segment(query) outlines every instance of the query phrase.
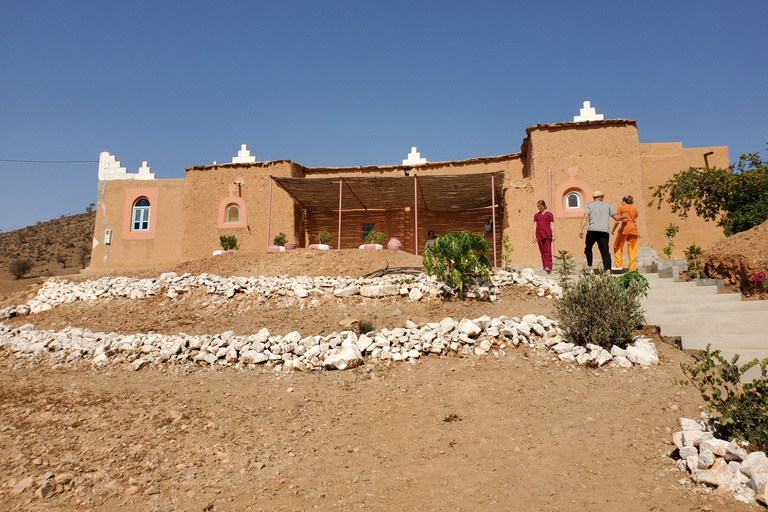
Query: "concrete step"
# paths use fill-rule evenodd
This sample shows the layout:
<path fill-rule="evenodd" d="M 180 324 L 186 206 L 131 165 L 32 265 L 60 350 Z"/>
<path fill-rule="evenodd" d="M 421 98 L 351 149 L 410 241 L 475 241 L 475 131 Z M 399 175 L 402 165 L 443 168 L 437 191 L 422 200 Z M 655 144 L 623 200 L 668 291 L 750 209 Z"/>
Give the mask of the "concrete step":
<path fill-rule="evenodd" d="M 696 300 L 682 302 L 677 302 L 669 304 L 660 304 L 649 302 L 647 306 L 642 302 L 647 315 L 654 314 L 686 314 L 707 313 L 730 312 L 752 312 L 758 319 L 762 313 L 768 317 L 768 301 L 735 301 L 735 300 L 715 302 L 704 302 Z"/>
<path fill-rule="evenodd" d="M 764 314 L 757 314 L 753 311 L 708 311 L 710 312 L 688 313 L 679 314 L 673 313 L 652 313 L 646 312 L 646 321 L 648 324 L 669 326 L 674 325 L 694 325 L 698 326 L 717 325 L 732 325 L 753 324 L 763 326 L 764 332 L 768 333 L 768 315 Z"/>
<path fill-rule="evenodd" d="M 649 293 L 648 297 L 641 298 L 641 303 L 644 307 L 648 307 L 652 305 L 669 305 L 689 303 L 704 304 L 733 303 L 741 303 L 741 296 L 738 294 L 712 294 L 698 295 L 672 294 L 662 294 L 658 293 L 652 294 Z"/>
<path fill-rule="evenodd" d="M 768 344 L 768 340 L 766 334 L 742 334 L 738 335 L 706 334 L 701 335 L 687 334 L 683 337 L 684 340 L 682 348 L 687 351 L 697 350 L 704 350 L 709 345 L 714 349 L 742 351 L 756 351 L 765 350 Z"/>
<path fill-rule="evenodd" d="M 764 323 L 719 323 L 707 324 L 703 323 L 697 324 L 690 323 L 670 324 L 661 324 L 646 322 L 650 325 L 659 325 L 661 336 L 680 336 L 685 340 L 685 335 L 713 335 L 748 334 L 761 335 L 765 336 L 765 343 L 766 351 L 768 351 L 768 324 Z"/>
<path fill-rule="evenodd" d="M 695 286 L 691 287 L 687 286 L 682 286 L 660 287 L 654 288 L 651 286 L 648 291 L 648 297 L 659 296 L 670 296 L 687 297 L 709 295 L 716 295 L 718 290 L 716 286 L 705 286 L 701 287 Z"/>

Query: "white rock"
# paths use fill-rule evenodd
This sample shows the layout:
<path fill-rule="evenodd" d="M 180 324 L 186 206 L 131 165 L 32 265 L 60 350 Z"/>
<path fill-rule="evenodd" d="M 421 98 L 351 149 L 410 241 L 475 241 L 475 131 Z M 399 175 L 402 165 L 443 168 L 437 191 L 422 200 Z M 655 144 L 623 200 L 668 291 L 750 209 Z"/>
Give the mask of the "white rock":
<path fill-rule="evenodd" d="M 355 344 L 343 347 L 340 349 L 334 349 L 330 351 L 323 362 L 323 366 L 327 369 L 334 369 L 343 370 L 356 367 L 363 363 L 363 358 L 360 351 Z"/>

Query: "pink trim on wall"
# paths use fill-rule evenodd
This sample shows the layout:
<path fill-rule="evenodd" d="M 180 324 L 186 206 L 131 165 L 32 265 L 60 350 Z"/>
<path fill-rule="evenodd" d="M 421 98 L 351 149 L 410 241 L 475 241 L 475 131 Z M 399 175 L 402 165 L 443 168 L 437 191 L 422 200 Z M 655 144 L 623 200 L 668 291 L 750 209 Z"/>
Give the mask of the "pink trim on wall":
<path fill-rule="evenodd" d="M 123 227 L 121 237 L 124 240 L 141 240 L 154 239 L 156 235 L 157 220 L 160 213 L 159 192 L 159 188 L 154 187 L 150 188 L 138 188 L 126 189 L 123 218 Z M 150 202 L 150 216 L 148 229 L 140 231 L 132 231 L 132 225 L 133 207 L 138 199 L 145 198 Z"/>
<path fill-rule="evenodd" d="M 233 196 L 236 185 L 230 185 L 228 188 L 229 196 L 220 202 L 219 206 L 217 227 L 221 229 L 228 228 L 247 228 L 247 212 L 244 200 L 240 197 Z M 227 211 L 228 207 L 233 205 L 239 206 L 240 212 L 240 220 L 237 222 L 227 222 Z"/>
<path fill-rule="evenodd" d="M 584 215 L 584 207 L 586 203 L 592 200 L 592 188 L 585 182 L 576 178 L 579 172 L 579 168 L 571 167 L 566 170 L 570 178 L 556 188 L 552 201 L 554 213 L 556 218 L 565 218 L 580 217 Z M 577 192 L 580 196 L 580 208 L 570 209 L 566 208 L 566 196 L 571 192 Z"/>

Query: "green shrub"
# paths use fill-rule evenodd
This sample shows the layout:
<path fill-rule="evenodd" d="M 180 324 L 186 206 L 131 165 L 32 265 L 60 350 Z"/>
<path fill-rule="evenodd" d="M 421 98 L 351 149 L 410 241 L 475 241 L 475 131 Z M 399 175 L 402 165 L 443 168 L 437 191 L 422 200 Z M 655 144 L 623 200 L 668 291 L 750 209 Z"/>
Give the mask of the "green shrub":
<path fill-rule="evenodd" d="M 614 344 L 622 348 L 631 342 L 635 331 L 644 322 L 644 312 L 638 299 L 642 293 L 641 285 L 636 281 L 631 281 L 625 290 L 622 286 L 620 280 L 604 272 L 597 271 L 593 273 L 585 270 L 577 281 L 564 290 L 563 297 L 555 302 L 560 326 L 564 331 L 566 340 L 582 346 L 590 343 L 609 349 Z"/>
<path fill-rule="evenodd" d="M 671 259 L 671 255 L 674 247 L 673 240 L 680 228 L 676 224 L 671 223 L 665 227 L 664 236 L 666 245 L 663 249 L 663 253 L 668 256 L 668 259 Z"/>
<path fill-rule="evenodd" d="M 377 231 L 372 230 L 367 233 L 364 239 L 365 242 L 369 244 L 379 244 L 383 241 L 386 236 L 385 233 Z"/>
<path fill-rule="evenodd" d="M 318 233 L 318 234 L 316 238 L 316 242 L 319 244 L 330 244 L 332 239 L 330 234 L 328 230 L 323 230 Z"/>
<path fill-rule="evenodd" d="M 29 272 L 33 266 L 33 262 L 28 259 L 16 259 L 10 263 L 9 268 L 9 272 L 13 275 L 15 279 L 19 279 Z"/>
<path fill-rule="evenodd" d="M 693 278 L 702 278 L 706 275 L 704 273 L 701 259 L 704 253 L 701 247 L 695 244 L 693 244 L 683 252 L 686 258 L 689 275 Z"/>
<path fill-rule="evenodd" d="M 423 251 L 422 259 L 426 272 L 434 275 L 455 291 L 463 298 L 465 293 L 465 288 L 476 278 L 488 280 L 490 275 L 491 264 L 484 252 L 490 251 L 490 246 L 481 234 L 463 231 L 459 233 L 449 233 L 436 239 L 434 246 L 429 246 Z"/>
<path fill-rule="evenodd" d="M 648 280 L 637 271 L 630 271 L 620 276 L 618 279 L 623 290 L 628 290 L 634 282 L 639 288 L 640 294 L 647 297 L 647 293 L 650 286 Z"/>
<path fill-rule="evenodd" d="M 755 359 L 741 366 L 737 366 L 739 355 L 735 355 L 730 362 L 721 356 L 719 350 L 711 351 L 709 346 L 699 354 L 700 360 L 690 365 L 681 364 L 682 371 L 698 388 L 710 411 L 716 411 L 720 416 L 714 418 L 715 428 L 718 437 L 729 441 L 735 439 L 749 443 L 756 450 L 768 450 L 768 358 L 759 361 Z M 760 376 L 749 383 L 741 383 L 739 377 L 755 366 L 760 367 Z M 688 385 L 687 381 L 675 381 L 676 385 Z"/>
<path fill-rule="evenodd" d="M 273 240 L 273 244 L 276 246 L 283 246 L 287 243 L 287 239 L 285 234 L 281 232 L 280 232 L 278 236 L 276 236 Z"/>
<path fill-rule="evenodd" d="M 221 235 L 220 238 L 220 244 L 223 250 L 229 250 L 238 249 L 237 238 L 233 235 L 229 236 Z"/>
<path fill-rule="evenodd" d="M 374 330 L 374 326 L 372 321 L 365 320 L 361 320 L 358 324 L 358 333 L 359 335 L 366 334 L 373 331 Z"/>
<path fill-rule="evenodd" d="M 502 259 L 505 268 L 512 267 L 512 258 L 511 254 L 514 250 L 514 248 L 511 244 L 510 238 L 508 234 L 505 234 L 502 239 L 502 244 L 503 248 Z"/>
<path fill-rule="evenodd" d="M 569 286 L 571 278 L 570 277 L 575 268 L 572 255 L 568 251 L 560 250 L 555 258 L 555 269 L 559 276 L 559 286 L 564 290 Z"/>

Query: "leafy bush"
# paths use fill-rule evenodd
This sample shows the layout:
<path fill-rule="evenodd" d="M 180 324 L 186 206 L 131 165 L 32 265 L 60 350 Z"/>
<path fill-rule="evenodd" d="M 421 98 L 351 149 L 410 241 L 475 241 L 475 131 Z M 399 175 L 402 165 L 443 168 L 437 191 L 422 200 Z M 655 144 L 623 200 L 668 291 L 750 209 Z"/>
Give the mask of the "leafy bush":
<path fill-rule="evenodd" d="M 622 275 L 618 279 L 623 290 L 628 290 L 634 282 L 639 288 L 640 294 L 647 297 L 647 293 L 650 286 L 648 280 L 637 271 L 631 271 Z"/>
<path fill-rule="evenodd" d="M 372 230 L 367 233 L 364 239 L 365 242 L 369 244 L 379 244 L 383 241 L 386 236 L 385 233 L 377 231 Z"/>
<path fill-rule="evenodd" d="M 19 279 L 29 272 L 33 266 L 33 262 L 29 259 L 15 259 L 9 266 L 9 272 L 13 275 L 15 279 Z"/>
<path fill-rule="evenodd" d="M 359 335 L 366 334 L 373 331 L 374 330 L 374 326 L 372 321 L 365 320 L 361 320 L 358 324 L 358 333 Z"/>
<path fill-rule="evenodd" d="M 220 235 L 220 244 L 223 250 L 227 250 L 238 249 L 238 246 L 236 236 L 232 235 L 230 236 Z"/>
<path fill-rule="evenodd" d="M 502 239 L 502 244 L 503 248 L 502 259 L 505 267 L 512 267 L 512 258 L 511 254 L 514 250 L 514 248 L 511 244 L 510 238 L 508 234 L 505 234 Z"/>
<path fill-rule="evenodd" d="M 701 247 L 693 243 L 690 247 L 683 252 L 686 258 L 689 275 L 693 278 L 703 278 L 705 275 L 703 269 L 701 258 L 704 252 Z"/>
<path fill-rule="evenodd" d="M 634 331 L 644 322 L 644 311 L 641 306 L 639 298 L 642 293 L 642 287 L 639 281 L 631 281 L 624 290 L 620 280 L 604 272 L 596 271 L 594 274 L 585 269 L 577 281 L 564 290 L 563 297 L 555 302 L 560 326 L 564 331 L 567 340 L 582 346 L 590 343 L 609 349 L 614 344 L 622 348 L 632 341 Z"/>
<path fill-rule="evenodd" d="M 570 277 L 575 268 L 575 264 L 573 262 L 573 256 L 568 251 L 560 250 L 559 249 L 558 254 L 555 258 L 555 269 L 559 276 L 559 286 L 563 289 L 568 288 L 570 281 Z"/>
<path fill-rule="evenodd" d="M 281 232 L 280 232 L 278 236 L 276 236 L 273 240 L 273 244 L 276 246 L 283 246 L 287 243 L 287 239 L 285 234 Z"/>
<path fill-rule="evenodd" d="M 422 255 L 422 260 L 427 273 L 434 274 L 463 298 L 465 293 L 465 288 L 476 278 L 487 280 L 490 276 L 491 264 L 484 252 L 490 251 L 490 246 L 481 234 L 463 231 L 459 233 L 449 233 L 436 239 L 434 245 L 426 248 Z"/>
<path fill-rule="evenodd" d="M 327 230 L 323 230 L 318 233 L 318 234 L 316 238 L 316 242 L 319 244 L 330 244 L 332 239 L 330 234 Z"/>
<path fill-rule="evenodd" d="M 741 366 L 737 366 L 739 355 L 735 355 L 730 362 L 721 356 L 719 350 L 711 351 L 709 345 L 699 354 L 700 360 L 690 365 L 681 364 L 682 371 L 697 387 L 710 410 L 716 411 L 721 416 L 714 418 L 716 432 L 719 438 L 730 440 L 735 439 L 747 442 L 757 450 L 768 450 L 768 358 L 759 361 L 755 359 Z M 761 375 L 750 383 L 741 383 L 739 377 L 755 366 L 759 366 Z M 688 385 L 687 381 L 676 381 L 676 385 Z"/>

